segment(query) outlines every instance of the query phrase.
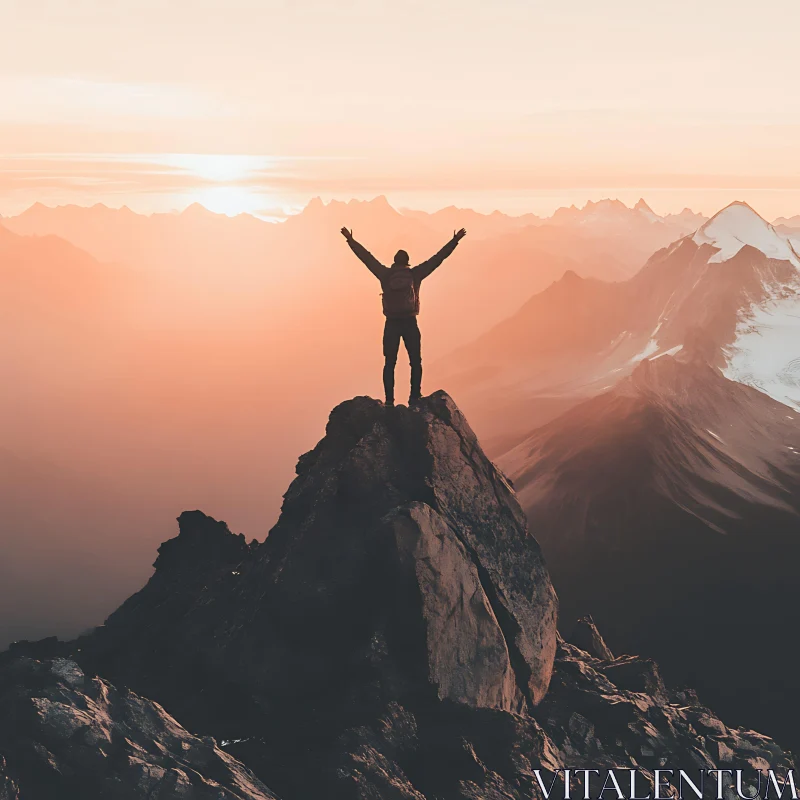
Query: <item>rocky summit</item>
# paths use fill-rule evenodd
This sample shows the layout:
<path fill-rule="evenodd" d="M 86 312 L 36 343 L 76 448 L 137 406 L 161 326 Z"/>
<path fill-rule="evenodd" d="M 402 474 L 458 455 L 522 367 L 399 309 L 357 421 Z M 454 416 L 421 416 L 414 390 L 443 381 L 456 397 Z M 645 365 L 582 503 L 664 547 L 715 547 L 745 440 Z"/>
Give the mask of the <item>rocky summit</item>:
<path fill-rule="evenodd" d="M 791 767 L 791 757 L 766 736 L 729 729 L 690 692 L 667 689 L 654 662 L 631 656 L 614 657 L 591 619 L 582 620 L 570 645 L 556 634 L 557 601 L 541 552 L 507 479 L 486 457 L 463 415 L 445 393 L 438 392 L 411 408 L 389 408 L 370 398 L 359 397 L 335 407 L 321 443 L 298 460 L 297 476 L 286 493 L 280 519 L 263 543 L 249 542 L 197 510 L 180 515 L 178 536 L 161 546 L 152 579 L 98 629 L 74 642 L 19 643 L 0 658 L 1 675 L 16 687 L 0 695 L 0 797 L 50 800 L 31 764 L 48 757 L 69 788 L 86 786 L 85 799 L 100 785 L 108 798 L 169 797 L 205 798 L 205 785 L 219 785 L 219 797 L 348 800 L 526 799 L 539 793 L 535 769 L 551 777 L 563 768 L 640 767 L 647 781 L 658 767 L 697 769 L 738 764 L 781 771 Z M 57 704 L 62 742 L 36 714 L 43 701 Z M 23 745 L 8 737 L 22 702 L 29 722 Z M 180 772 L 192 786 L 179 794 Z"/>

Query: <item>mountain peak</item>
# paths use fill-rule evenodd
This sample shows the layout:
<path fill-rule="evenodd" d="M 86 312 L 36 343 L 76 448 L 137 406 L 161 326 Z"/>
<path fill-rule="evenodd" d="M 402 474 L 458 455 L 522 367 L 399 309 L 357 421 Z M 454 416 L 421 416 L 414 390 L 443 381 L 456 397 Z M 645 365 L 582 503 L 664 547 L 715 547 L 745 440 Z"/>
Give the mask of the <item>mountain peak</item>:
<path fill-rule="evenodd" d="M 232 534 L 225 522 L 215 520 L 199 511 L 183 511 L 178 519 L 180 535 L 162 544 L 158 551 L 159 555 L 154 565 L 157 570 L 167 571 L 187 568 L 196 569 L 200 567 L 218 569 L 222 565 L 239 563 L 247 557 L 249 548 L 242 533 L 237 536 Z"/>
<path fill-rule="evenodd" d="M 595 208 L 596 209 L 630 210 L 625 204 L 617 198 L 604 198 L 595 202 L 590 200 L 586 204 L 584 210 Z"/>
<path fill-rule="evenodd" d="M 194 202 L 185 208 L 181 215 L 190 216 L 216 216 L 216 215 L 199 202 Z"/>
<path fill-rule="evenodd" d="M 155 693 L 177 692 L 176 707 L 191 712 L 195 696 L 182 693 L 182 671 L 192 664 L 212 680 L 211 686 L 237 680 L 251 690 L 302 694 L 308 689 L 286 655 L 302 637 L 304 653 L 321 669 L 312 682 L 329 696 L 331 718 L 337 717 L 338 675 L 384 674 L 386 682 L 401 680 L 419 692 L 433 686 L 438 697 L 469 707 L 521 711 L 542 701 L 550 680 L 555 652 L 557 600 L 540 551 L 508 482 L 485 455 L 464 416 L 446 393 L 439 391 L 412 407 L 389 407 L 367 396 L 347 400 L 332 410 L 324 438 L 298 461 L 295 478 L 285 495 L 280 518 L 263 543 L 255 547 L 229 532 L 227 526 L 197 511 L 181 514 L 179 535 L 161 546 L 155 573 L 146 587 L 114 613 L 83 652 L 117 653 L 106 665 L 110 673 L 131 686 L 128 653 L 153 653 L 177 643 L 181 654 L 167 665 L 170 675 Z M 264 619 L 244 632 L 229 622 L 242 614 Z M 356 680 L 351 685 L 352 696 L 368 702 L 373 688 Z M 233 666 L 211 679 L 219 666 L 217 646 Z M 384 643 L 374 652 L 362 644 L 373 637 Z M 478 631 L 474 640 L 465 631 Z"/>
<path fill-rule="evenodd" d="M 755 217 L 764 222 L 764 218 L 760 215 L 745 201 L 736 200 L 724 207 L 710 218 L 706 225 L 715 219 L 734 218 Z"/>
<path fill-rule="evenodd" d="M 574 284 L 583 281 L 583 279 L 575 270 L 571 269 L 567 269 L 563 274 L 561 278 L 557 283 Z"/>
<path fill-rule="evenodd" d="M 708 260 L 713 263 L 727 261 L 737 254 L 744 246 L 748 245 L 760 251 L 769 258 L 791 262 L 794 266 L 800 268 L 800 259 L 789 241 L 777 231 L 750 206 L 742 201 L 735 201 L 720 211 L 704 224 L 693 236 L 693 240 L 697 245 L 709 244 L 719 251 Z"/>
<path fill-rule="evenodd" d="M 638 211 L 641 211 L 649 213 L 654 213 L 652 210 L 643 198 L 640 198 L 633 208 Z"/>

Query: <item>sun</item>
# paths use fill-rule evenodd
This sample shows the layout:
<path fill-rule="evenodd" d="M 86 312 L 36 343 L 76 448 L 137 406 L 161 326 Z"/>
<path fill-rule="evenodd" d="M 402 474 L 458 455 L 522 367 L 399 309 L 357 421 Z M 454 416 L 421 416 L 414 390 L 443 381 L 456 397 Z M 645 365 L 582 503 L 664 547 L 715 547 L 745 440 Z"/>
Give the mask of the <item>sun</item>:
<path fill-rule="evenodd" d="M 235 216 L 243 213 L 256 214 L 263 205 L 264 201 L 260 194 L 255 193 L 242 186 L 228 185 L 199 190 L 191 194 L 191 202 L 197 202 L 212 212 L 229 216 Z"/>
<path fill-rule="evenodd" d="M 187 172 L 197 177 L 205 180 L 224 183 L 244 180 L 274 165 L 277 159 L 266 156 L 261 156 L 230 154 L 168 154 L 162 159 L 165 165 Z"/>
<path fill-rule="evenodd" d="M 279 161 L 274 157 L 232 154 L 167 154 L 160 160 L 164 165 L 187 175 L 200 185 L 187 196 L 188 203 L 198 202 L 212 212 L 232 216 L 244 213 L 255 214 L 264 207 L 263 186 L 258 185 L 258 179 Z"/>

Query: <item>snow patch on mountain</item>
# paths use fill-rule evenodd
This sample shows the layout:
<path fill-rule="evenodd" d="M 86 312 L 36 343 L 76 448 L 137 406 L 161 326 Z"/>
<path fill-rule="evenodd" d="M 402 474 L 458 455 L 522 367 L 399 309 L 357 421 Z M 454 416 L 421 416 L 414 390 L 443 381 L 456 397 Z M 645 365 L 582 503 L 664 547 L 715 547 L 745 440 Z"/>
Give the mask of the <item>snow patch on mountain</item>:
<path fill-rule="evenodd" d="M 637 363 L 647 359 L 658 351 L 659 347 L 658 343 L 655 339 L 651 338 L 644 347 L 642 351 L 635 355 L 630 359 L 630 363 Z"/>
<path fill-rule="evenodd" d="M 759 250 L 769 258 L 788 261 L 800 269 L 800 256 L 788 237 L 783 236 L 771 225 L 762 218 L 746 203 L 735 202 L 718 213 L 695 233 L 693 240 L 698 245 L 709 244 L 719 250 L 709 259 L 709 263 L 718 263 L 732 259 L 746 244 Z"/>
<path fill-rule="evenodd" d="M 683 349 L 683 345 L 679 344 L 654 356 L 649 360 L 654 361 L 664 356 L 672 356 L 676 355 Z"/>
<path fill-rule="evenodd" d="M 783 286 L 780 291 L 774 291 L 771 298 L 759 304 L 754 304 L 742 318 L 738 326 L 735 342 L 727 348 L 728 365 L 722 372 L 727 378 L 753 386 L 775 399 L 800 411 L 800 280 L 795 287 Z"/>

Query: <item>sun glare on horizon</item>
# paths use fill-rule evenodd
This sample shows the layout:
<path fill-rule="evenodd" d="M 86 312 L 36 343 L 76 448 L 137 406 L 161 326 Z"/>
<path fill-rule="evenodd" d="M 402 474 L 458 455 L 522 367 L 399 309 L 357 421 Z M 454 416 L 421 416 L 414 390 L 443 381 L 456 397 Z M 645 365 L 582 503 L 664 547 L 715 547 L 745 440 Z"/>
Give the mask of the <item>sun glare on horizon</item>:
<path fill-rule="evenodd" d="M 264 205 L 264 199 L 262 195 L 254 193 L 244 187 L 232 185 L 221 185 L 221 186 L 204 189 L 193 193 L 189 196 L 189 204 L 198 203 L 213 213 L 234 216 L 244 213 L 260 216 Z"/>
<path fill-rule="evenodd" d="M 232 216 L 245 213 L 261 216 L 264 205 L 263 187 L 256 185 L 259 175 L 274 167 L 280 159 L 266 156 L 219 154 L 167 154 L 158 158 L 159 163 L 186 173 L 196 179 L 210 184 L 189 193 L 192 202 L 199 203 L 212 212 Z"/>
<path fill-rule="evenodd" d="M 272 222 L 297 211 L 298 201 L 285 195 L 271 179 L 291 173 L 295 159 L 265 155 L 178 153 L 33 153 L 0 155 L 0 193 L 7 201 L 0 213 L 19 213 L 36 202 L 52 205 L 101 203 L 114 207 L 125 205 L 142 213 L 156 213 L 182 209 L 197 203 L 216 213 L 231 216 L 247 213 Z"/>

